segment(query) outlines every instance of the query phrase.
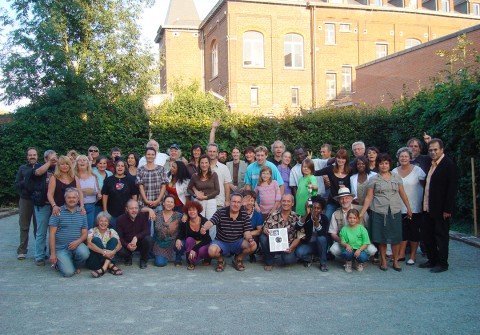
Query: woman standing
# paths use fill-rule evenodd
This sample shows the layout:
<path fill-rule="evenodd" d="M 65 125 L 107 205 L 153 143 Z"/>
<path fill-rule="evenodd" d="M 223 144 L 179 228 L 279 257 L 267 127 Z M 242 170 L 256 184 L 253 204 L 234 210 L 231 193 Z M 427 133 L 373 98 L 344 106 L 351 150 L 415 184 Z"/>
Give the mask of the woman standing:
<path fill-rule="evenodd" d="M 362 219 L 369 207 L 371 210 L 370 220 L 371 236 L 371 240 L 379 244 L 379 249 L 381 257 L 381 262 L 380 269 L 384 271 L 388 270 L 386 256 L 387 244 L 391 244 L 394 258 L 393 261 L 393 269 L 397 272 L 402 270 L 398 263 L 398 258 L 400 245 L 399 244 L 402 240 L 401 205 L 402 200 L 407 209 L 407 217 L 411 219 L 412 213 L 408 199 L 403 187 L 403 181 L 399 175 L 391 173 L 392 161 L 388 154 L 383 153 L 378 155 L 377 159 L 378 163 L 379 173 L 370 179 L 368 183 L 368 192 L 362 209 L 360 215 Z"/>
<path fill-rule="evenodd" d="M 289 185 L 289 179 L 291 170 L 290 163 L 291 165 L 292 156 L 290 152 L 287 151 L 283 152 L 282 157 L 281 164 L 278 165 L 277 168 L 279 171 L 283 181 L 284 181 L 284 194 L 292 194 L 292 191 Z"/>
<path fill-rule="evenodd" d="M 65 200 L 64 195 L 67 188 L 73 187 L 79 190 L 81 189 L 80 183 L 74 172 L 71 160 L 65 156 L 59 156 L 57 164 L 53 175 L 49 181 L 47 194 L 47 198 L 52 208 L 52 215 L 57 216 L 60 214 L 60 207 L 65 204 Z M 80 192 L 80 198 L 79 202 L 82 215 L 86 215 L 83 199 L 83 192 Z"/>
<path fill-rule="evenodd" d="M 341 205 L 334 199 L 338 195 L 338 191 L 341 186 L 344 186 L 350 189 L 350 178 L 352 174 L 349 163 L 347 150 L 341 149 L 336 153 L 335 160 L 335 165 L 330 165 L 320 170 L 315 171 L 315 176 L 320 176 L 327 175 L 329 179 L 330 183 L 330 191 L 326 208 L 325 215 L 330 219 L 333 213 Z"/>
<path fill-rule="evenodd" d="M 91 166 L 89 163 L 88 157 L 84 155 L 79 155 L 76 160 L 74 171 L 76 176 L 79 180 L 81 188 L 80 189 L 83 194 L 84 201 L 84 205 L 86 212 L 87 217 L 88 229 L 93 228 L 95 219 L 95 206 L 96 202 L 102 198 L 101 190 L 98 183 L 96 176 L 92 173 Z"/>
<path fill-rule="evenodd" d="M 199 144 L 195 144 L 192 146 L 191 153 L 191 159 L 187 166 L 188 171 L 191 177 L 192 176 L 199 171 L 199 161 L 200 157 L 204 154 L 203 149 Z"/>
<path fill-rule="evenodd" d="M 232 149 L 232 156 L 233 160 L 226 163 L 233 181 L 230 185 L 231 193 L 242 190 L 245 184 L 244 181 L 247 164 L 245 161 L 241 161 L 240 158 L 241 155 L 240 150 L 237 146 Z"/>
<path fill-rule="evenodd" d="M 184 204 L 189 200 L 190 200 L 190 196 L 187 192 L 188 185 L 190 181 L 190 176 L 187 169 L 186 165 L 181 161 L 171 162 L 170 170 L 167 174 L 167 176 L 170 180 L 166 187 L 167 194 L 172 195 L 175 200 L 175 211 L 182 212 Z"/>
<path fill-rule="evenodd" d="M 106 170 L 107 164 L 107 158 L 104 156 L 99 156 L 96 161 L 96 165 L 92 170 L 93 173 L 97 178 L 100 192 L 103 189 L 104 182 L 108 176 L 114 175 L 110 171 Z M 95 219 L 101 211 L 103 211 L 103 206 L 101 198 L 100 200 L 98 200 L 95 206 Z"/>
<path fill-rule="evenodd" d="M 96 227 L 89 229 L 87 239 L 87 245 L 91 252 L 89 257 L 86 262 L 86 266 L 92 271 L 92 275 L 94 278 L 98 278 L 104 275 L 107 270 L 114 275 L 123 275 L 122 270 L 115 265 L 114 258 L 116 254 L 122 247 L 118 233 L 113 229 L 108 228 L 111 216 L 106 212 L 100 212 L 96 218 Z"/>
<path fill-rule="evenodd" d="M 421 241 L 420 229 L 422 222 L 422 203 L 425 179 L 427 174 L 418 166 L 411 164 L 413 158 L 413 154 L 410 148 L 406 147 L 402 147 L 397 152 L 396 156 L 400 165 L 391 172 L 398 174 L 402 179 L 404 189 L 411 207 L 412 214 L 411 221 L 407 217 L 407 207 L 402 203 L 402 234 L 403 238 L 401 243 L 398 257 L 398 261 L 405 260 L 405 250 L 408 241 L 410 241 L 410 257 L 406 264 L 409 265 L 414 265 L 416 261 L 416 254 L 420 239 Z"/>
<path fill-rule="evenodd" d="M 352 172 L 353 174 L 350 178 L 351 191 L 356 196 L 352 203 L 363 206 L 365 198 L 367 194 L 368 190 L 368 180 L 372 177 L 378 173 L 370 171 L 369 164 L 367 158 L 363 156 L 359 156 L 354 160 Z"/>
<path fill-rule="evenodd" d="M 369 164 L 369 170 L 373 172 L 378 173 L 377 159 L 379 152 L 378 148 L 374 147 L 368 147 L 367 150 L 367 156 Z"/>
<path fill-rule="evenodd" d="M 179 230 L 182 217 L 182 213 L 174 211 L 175 201 L 173 196 L 167 194 L 163 202 L 163 210 L 158 209 L 155 211 L 156 217 L 154 225 L 153 248 L 153 253 L 155 257 L 155 261 L 154 262 L 155 266 L 162 267 L 166 266 L 169 260 L 173 259 L 173 252 L 174 242 Z M 175 265 L 180 266 L 182 262 L 181 255 L 177 254 L 175 258 Z"/>
<path fill-rule="evenodd" d="M 211 171 L 209 158 L 205 155 L 202 155 L 199 161 L 199 165 L 200 171 L 193 175 L 188 186 L 187 193 L 199 200 L 203 208 L 202 215 L 208 219 L 212 217 L 216 210 L 216 202 L 215 198 L 220 192 L 220 190 L 217 173 Z"/>
<path fill-rule="evenodd" d="M 187 270 L 194 270 L 197 262 L 202 259 L 209 263 L 210 259 L 208 253 L 208 249 L 211 239 L 211 238 L 207 229 L 202 235 L 201 229 L 208 220 L 200 214 L 203 209 L 200 203 L 193 201 L 188 201 L 185 205 L 183 209 L 184 214 L 187 215 L 187 221 L 180 224 L 180 228 L 176 238 L 176 241 L 174 249 L 176 253 L 176 259 L 181 260 L 182 255 L 186 250 Z"/>
<path fill-rule="evenodd" d="M 146 149 L 145 155 L 147 164 L 137 169 L 137 184 L 139 188 L 140 197 L 139 202 L 139 206 L 146 206 L 154 209 L 160 206 L 164 196 L 166 188 L 166 184 L 168 184 L 168 180 L 163 167 L 155 164 L 156 151 L 152 146 Z"/>
<path fill-rule="evenodd" d="M 88 159 L 92 168 L 93 169 L 96 165 L 98 161 L 99 155 L 99 151 L 98 147 L 94 146 L 90 146 L 88 150 Z"/>
<path fill-rule="evenodd" d="M 137 154 L 135 153 L 129 153 L 127 156 L 127 161 L 128 169 L 127 174 L 135 183 L 136 181 L 137 170 L 139 162 L 139 158 Z"/>
<path fill-rule="evenodd" d="M 138 193 L 135 185 L 131 179 L 126 176 L 126 162 L 120 159 L 114 162 L 114 174 L 105 180 L 102 190 L 102 195 L 103 211 L 108 212 L 111 216 L 110 224 L 115 230 L 116 226 L 116 218 L 125 213 L 125 206 L 129 199 L 133 199 L 137 200 Z"/>

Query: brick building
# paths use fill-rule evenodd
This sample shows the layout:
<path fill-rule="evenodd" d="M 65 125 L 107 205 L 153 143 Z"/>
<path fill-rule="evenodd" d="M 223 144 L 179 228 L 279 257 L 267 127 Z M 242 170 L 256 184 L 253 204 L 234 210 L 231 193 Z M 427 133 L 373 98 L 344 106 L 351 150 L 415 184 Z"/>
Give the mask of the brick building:
<path fill-rule="evenodd" d="M 451 68 L 445 64 L 449 61 L 449 57 L 440 57 L 436 52 L 445 50 L 449 52 L 457 46 L 459 36 L 465 34 L 467 41 L 472 43 L 467 49 L 467 55 L 465 61 L 466 65 L 472 71 L 480 66 L 475 60 L 475 55 L 472 51 L 474 47 L 480 46 L 480 24 L 445 36 L 406 50 L 395 53 L 384 58 L 361 65 L 356 68 L 357 89 L 352 98 L 355 104 L 364 103 L 370 105 L 390 107 L 393 102 L 407 96 L 412 97 L 420 90 L 431 86 L 436 82 L 431 80 L 440 75 L 437 80 L 445 77 L 445 70 L 456 73 L 463 64 L 453 63 Z"/>
<path fill-rule="evenodd" d="M 314 108 L 330 104 L 351 104 L 351 96 L 357 89 L 355 68 L 359 65 L 478 24 L 480 20 L 479 8 L 480 0 L 411 0 L 338 0 L 316 1 L 290 0 L 220 0 L 205 18 L 200 22 L 192 0 L 172 0 L 165 25 L 159 27 L 155 41 L 158 43 L 163 64 L 161 71 L 161 90 L 168 93 L 175 78 L 198 80 L 206 91 L 211 91 L 217 96 L 224 99 L 231 111 L 277 115 L 287 110 L 294 111 L 299 108 Z"/>

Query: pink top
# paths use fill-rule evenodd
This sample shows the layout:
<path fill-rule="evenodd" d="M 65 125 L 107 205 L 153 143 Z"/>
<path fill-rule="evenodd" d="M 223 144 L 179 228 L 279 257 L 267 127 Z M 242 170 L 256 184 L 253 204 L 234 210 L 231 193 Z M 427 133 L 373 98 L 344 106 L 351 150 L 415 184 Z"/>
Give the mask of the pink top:
<path fill-rule="evenodd" d="M 260 210 L 262 214 L 269 214 L 273 208 L 276 201 L 281 201 L 281 194 L 280 189 L 276 180 L 272 180 L 271 185 L 264 185 L 260 186 L 260 183 L 256 185 L 255 190 L 258 194 L 260 206 Z"/>

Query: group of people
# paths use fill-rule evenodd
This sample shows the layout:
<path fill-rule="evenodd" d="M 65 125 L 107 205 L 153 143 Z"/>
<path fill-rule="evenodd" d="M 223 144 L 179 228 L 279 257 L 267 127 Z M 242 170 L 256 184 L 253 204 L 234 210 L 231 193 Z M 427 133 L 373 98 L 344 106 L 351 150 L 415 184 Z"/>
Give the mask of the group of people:
<path fill-rule="evenodd" d="M 224 272 L 226 256 L 233 256 L 232 265 L 238 271 L 245 270 L 245 259 L 255 263 L 258 256 L 263 258 L 265 271 L 272 271 L 276 256 L 283 265 L 299 262 L 310 268 L 314 259 L 318 259 L 322 273 L 328 271 L 327 260 L 336 257 L 343 258 L 345 272 L 362 271 L 369 259 L 377 263 L 382 271 L 388 270 L 390 257 L 393 270 L 402 271 L 401 262 L 414 266 L 420 240 L 424 242 L 428 261 L 421 263 L 420 268 L 430 268 L 432 272 L 448 271 L 449 220 L 453 212 L 457 185 L 456 166 L 445 154 L 442 141 L 424 134 L 424 141 L 428 146 L 428 155 L 421 155 L 422 142 L 414 137 L 396 153 L 396 165 L 389 155 L 359 141 L 352 144 L 354 160 L 349 162 L 349 152 L 341 147 L 332 158 L 332 147 L 328 144 L 321 145 L 320 158 L 315 158 L 301 146 L 294 147 L 293 156 L 279 139 L 271 145 L 272 158 L 266 146 L 248 147 L 243 152 L 245 160 L 241 159 L 241 149 L 236 147 L 231 150 L 232 161 L 226 162 L 228 155 L 222 155 L 214 140 L 218 123 L 214 121 L 205 153 L 201 145 L 192 145 L 190 160 L 185 160 L 178 144 L 171 144 L 166 154 L 159 152 L 159 144 L 153 139 L 148 141 L 143 158 L 132 152 L 123 157 L 121 149 L 113 147 L 109 158 L 100 155 L 98 147 L 90 146 L 87 154 L 59 156 L 52 150 L 44 151 L 44 163 L 38 163 L 38 151 L 34 148 L 27 149 L 27 164 L 20 166 L 15 183 L 20 193 L 20 244 L 17 250 L 17 259 L 26 259 L 30 226 L 33 217 L 35 240 L 35 265 L 43 266 L 46 259 L 65 276 L 72 276 L 85 264 L 95 279 L 109 272 L 114 275 L 123 275 L 118 263 L 121 259 L 126 266 L 132 265 L 133 253 L 140 252 L 140 269 L 146 268 L 151 257 L 155 266 L 164 267 L 172 260 L 175 266 L 181 266 L 185 258 L 187 269 L 193 271 L 198 264 L 208 265 L 215 259 L 215 271 Z M 273 249 L 273 242 L 281 229 L 288 240 L 281 249 Z M 407 257 L 408 243 L 411 251 Z"/>

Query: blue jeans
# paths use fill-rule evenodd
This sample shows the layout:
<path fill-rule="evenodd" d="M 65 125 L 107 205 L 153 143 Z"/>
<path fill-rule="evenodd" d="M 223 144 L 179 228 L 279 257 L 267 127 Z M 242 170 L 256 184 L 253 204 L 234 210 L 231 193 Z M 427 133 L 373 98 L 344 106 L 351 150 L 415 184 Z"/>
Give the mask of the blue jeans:
<path fill-rule="evenodd" d="M 340 207 L 338 204 L 327 203 L 324 213 L 328 219 L 330 221 L 334 212 L 336 211 L 336 209 Z"/>
<path fill-rule="evenodd" d="M 78 268 L 85 263 L 89 256 L 90 252 L 87 246 L 82 242 L 77 248 L 73 250 L 65 249 L 56 250 L 57 261 L 57 265 L 59 270 L 64 277 L 72 277 L 75 273 L 75 269 Z"/>
<path fill-rule="evenodd" d="M 354 259 L 354 254 L 356 251 L 357 250 L 352 250 L 352 252 L 348 252 L 345 248 L 345 250 L 343 250 L 342 255 L 346 261 L 352 261 L 353 257 Z M 364 263 L 368 261 L 369 257 L 367 253 L 365 251 L 361 251 L 360 255 L 355 260 L 360 263 Z"/>
<path fill-rule="evenodd" d="M 265 265 L 268 266 L 272 266 L 274 261 L 274 253 L 270 252 L 269 243 L 269 238 L 266 234 L 261 234 L 260 237 L 260 244 L 263 251 L 265 255 Z M 296 262 L 297 261 L 297 257 L 295 253 L 296 252 L 289 253 L 281 252 L 277 252 L 280 256 L 282 263 L 287 264 L 292 264 Z"/>
<path fill-rule="evenodd" d="M 311 263 L 311 258 L 313 254 L 319 255 L 320 259 L 320 264 L 325 266 L 327 259 L 327 238 L 324 236 L 318 236 L 314 242 L 310 242 L 305 244 L 301 244 L 296 248 L 295 253 L 298 258 Z"/>
<path fill-rule="evenodd" d="M 84 206 L 86 213 L 87 219 L 88 229 L 90 229 L 94 227 L 95 219 L 95 203 L 87 203 L 89 204 L 84 204 Z"/>
<path fill-rule="evenodd" d="M 46 205 L 42 206 L 34 206 L 35 215 L 37 222 L 37 227 L 35 245 L 35 260 L 45 260 L 46 252 L 46 248 L 49 248 L 49 243 L 46 243 L 47 239 L 48 225 L 51 214 L 52 209 L 50 205 Z"/>

